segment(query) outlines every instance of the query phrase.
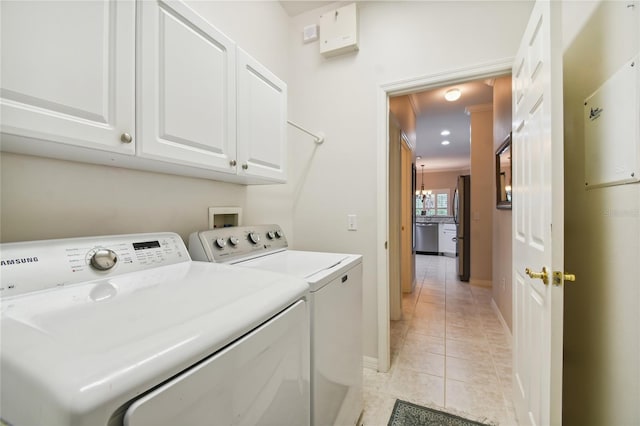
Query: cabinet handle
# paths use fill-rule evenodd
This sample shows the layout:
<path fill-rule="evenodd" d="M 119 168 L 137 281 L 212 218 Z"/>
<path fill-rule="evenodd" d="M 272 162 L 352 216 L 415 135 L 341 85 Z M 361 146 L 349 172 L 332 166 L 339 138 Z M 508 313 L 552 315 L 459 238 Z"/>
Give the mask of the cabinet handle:
<path fill-rule="evenodd" d="M 244 163 L 242 166 L 243 171 L 244 170 L 247 170 L 248 168 L 248 164 Z"/>
<path fill-rule="evenodd" d="M 123 133 L 120 138 L 121 142 L 126 143 L 131 143 L 133 139 L 131 135 L 132 134 L 127 133 Z"/>
<path fill-rule="evenodd" d="M 230 162 L 230 166 L 235 167 L 237 164 L 236 160 L 231 160 Z"/>

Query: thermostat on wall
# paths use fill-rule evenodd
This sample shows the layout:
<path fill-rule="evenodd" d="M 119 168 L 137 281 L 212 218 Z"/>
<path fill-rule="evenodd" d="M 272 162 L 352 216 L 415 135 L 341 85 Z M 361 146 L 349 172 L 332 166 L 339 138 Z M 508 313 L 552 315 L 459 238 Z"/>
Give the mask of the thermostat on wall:
<path fill-rule="evenodd" d="M 314 24 L 313 25 L 309 25 L 304 27 L 303 32 L 303 43 L 307 43 L 318 40 L 319 37 L 318 32 L 318 26 Z"/>
<path fill-rule="evenodd" d="M 325 13 L 320 16 L 320 52 L 326 56 L 331 56 L 358 50 L 358 19 L 356 2 Z"/>

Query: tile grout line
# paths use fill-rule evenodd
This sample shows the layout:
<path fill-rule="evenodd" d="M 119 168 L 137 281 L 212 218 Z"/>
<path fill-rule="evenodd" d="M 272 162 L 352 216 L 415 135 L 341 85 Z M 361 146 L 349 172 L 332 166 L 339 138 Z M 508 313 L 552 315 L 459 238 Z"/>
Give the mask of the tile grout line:
<path fill-rule="evenodd" d="M 445 409 L 447 406 L 447 364 L 448 364 L 447 360 L 448 356 L 447 351 L 447 313 L 448 309 L 447 303 L 448 299 L 447 292 L 449 268 L 445 262 L 444 268 L 445 274 L 444 273 L 445 279 L 444 285 L 445 295 L 445 299 L 444 322 L 444 364 L 443 381 L 444 379 L 443 388 L 443 402 Z"/>
<path fill-rule="evenodd" d="M 442 392 L 442 408 L 446 411 L 452 410 L 471 415 L 486 411 L 481 408 L 475 408 L 475 403 L 468 407 L 466 402 L 461 406 L 454 401 L 447 401 L 455 392 L 451 393 L 446 381 L 458 383 L 463 385 L 466 392 L 471 392 L 471 396 L 475 395 L 478 387 L 474 382 L 469 382 L 464 379 L 449 379 L 447 370 L 449 354 L 447 342 L 457 340 L 448 336 L 448 313 L 454 313 L 456 318 L 452 317 L 452 321 L 457 320 L 460 313 L 465 325 L 454 326 L 452 333 L 460 327 L 468 328 L 471 322 L 480 322 L 480 331 L 484 337 L 481 345 L 482 352 L 487 352 L 491 365 L 491 370 L 486 371 L 494 377 L 497 388 L 496 396 L 501 395 L 501 403 L 492 404 L 494 411 L 484 413 L 495 421 L 510 418 L 513 409 L 509 407 L 505 398 L 504 383 L 498 373 L 497 360 L 501 353 L 502 347 L 498 341 L 494 345 L 489 339 L 488 334 L 492 329 L 492 321 L 495 313 L 488 319 L 485 307 L 485 300 L 488 294 L 484 291 L 474 292 L 472 288 L 456 281 L 456 274 L 449 261 L 444 261 L 440 258 L 425 260 L 427 267 L 423 270 L 420 280 L 416 279 L 416 294 L 410 300 L 406 312 L 410 318 L 405 325 L 404 333 L 400 334 L 401 341 L 391 373 L 394 377 L 398 367 L 402 367 L 399 356 L 407 351 L 406 343 L 411 326 L 420 321 L 416 316 L 417 308 L 421 305 L 423 286 L 426 293 L 424 297 L 431 298 L 438 297 L 434 293 L 439 288 L 445 290 L 442 299 L 444 306 L 442 323 L 444 327 L 442 331 L 442 340 L 444 344 L 442 349 L 444 370 L 442 376 L 443 383 Z M 476 356 L 477 350 L 472 349 L 469 361 L 467 356 L 459 359 L 472 364 L 478 360 Z M 388 390 L 377 391 L 397 399 L 397 394 Z M 438 305 L 435 300 L 428 300 L 429 305 L 434 304 L 433 308 L 426 308 L 430 311 Z M 417 334 L 429 336 L 435 335 L 435 328 L 432 333 L 428 332 Z M 464 336 L 460 335 L 460 341 L 465 342 Z M 426 376 L 432 373 L 425 372 Z M 454 402 L 454 406 L 448 405 Z"/>

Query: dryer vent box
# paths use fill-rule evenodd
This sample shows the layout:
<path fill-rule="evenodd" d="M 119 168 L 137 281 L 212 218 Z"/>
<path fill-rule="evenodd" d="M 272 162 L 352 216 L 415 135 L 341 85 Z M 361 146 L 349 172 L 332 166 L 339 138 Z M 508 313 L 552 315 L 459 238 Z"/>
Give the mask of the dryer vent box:
<path fill-rule="evenodd" d="M 320 16 L 320 52 L 325 56 L 332 56 L 341 54 L 358 50 L 358 20 L 357 7 L 356 2 L 325 13 Z"/>
<path fill-rule="evenodd" d="M 242 225 L 242 208 L 238 207 L 209 207 L 208 217 L 209 229 L 229 227 Z"/>
<path fill-rule="evenodd" d="M 585 189 L 632 183 L 640 181 L 640 55 L 628 62 L 591 95 L 584 100 L 585 160 Z"/>

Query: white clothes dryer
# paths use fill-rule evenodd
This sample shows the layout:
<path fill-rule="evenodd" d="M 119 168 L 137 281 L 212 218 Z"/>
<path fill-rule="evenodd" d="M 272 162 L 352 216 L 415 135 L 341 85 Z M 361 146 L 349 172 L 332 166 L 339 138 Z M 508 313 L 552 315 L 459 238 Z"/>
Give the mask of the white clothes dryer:
<path fill-rule="evenodd" d="M 192 261 L 179 235 L 171 233 L 158 233 L 0 244 L 1 266 L 0 295 L 2 345 L 0 349 L 1 386 L 0 415 L 4 423 L 15 426 L 40 424 L 88 426 L 101 425 L 279 425 L 309 424 L 310 398 L 308 286 L 304 280 L 280 274 Z"/>
<path fill-rule="evenodd" d="M 304 279 L 308 283 L 310 292 L 311 329 L 311 424 L 315 426 L 336 425 L 353 425 L 357 423 L 363 408 L 362 302 L 362 255 L 289 250 L 285 235 L 277 224 L 220 228 L 192 233 L 189 240 L 189 249 L 193 260 L 223 263 L 269 272 L 278 272 Z"/>

